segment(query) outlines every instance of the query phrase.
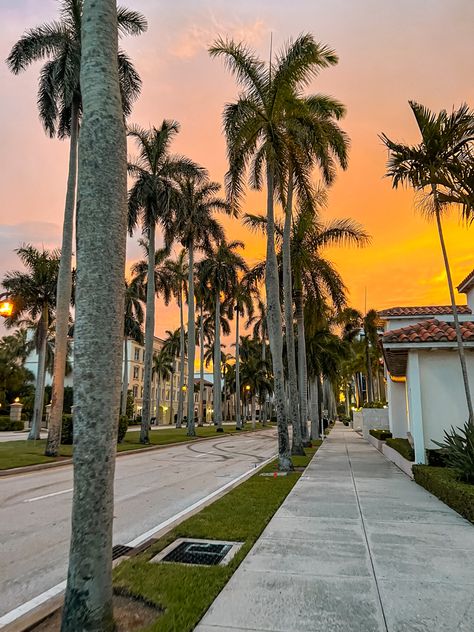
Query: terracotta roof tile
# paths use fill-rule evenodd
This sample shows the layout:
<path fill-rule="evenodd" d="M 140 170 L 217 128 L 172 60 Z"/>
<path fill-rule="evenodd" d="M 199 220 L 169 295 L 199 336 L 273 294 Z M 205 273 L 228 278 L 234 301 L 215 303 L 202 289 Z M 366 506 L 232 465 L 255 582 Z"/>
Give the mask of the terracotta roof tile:
<path fill-rule="evenodd" d="M 474 268 L 458 286 L 457 289 L 461 292 L 465 291 L 474 284 Z"/>
<path fill-rule="evenodd" d="M 378 311 L 378 315 L 382 318 L 391 317 L 416 316 L 447 315 L 452 314 L 452 306 L 415 306 L 413 307 L 396 307 Z M 472 312 L 470 308 L 466 305 L 457 305 L 457 312 L 460 314 L 471 314 Z"/>
<path fill-rule="evenodd" d="M 383 344 L 392 343 L 428 343 L 451 342 L 456 342 L 456 333 L 454 327 L 454 323 L 441 321 L 434 319 L 413 324 L 409 326 L 387 332 L 383 335 L 382 340 Z M 465 342 L 474 342 L 474 322 L 460 322 L 462 337 Z"/>

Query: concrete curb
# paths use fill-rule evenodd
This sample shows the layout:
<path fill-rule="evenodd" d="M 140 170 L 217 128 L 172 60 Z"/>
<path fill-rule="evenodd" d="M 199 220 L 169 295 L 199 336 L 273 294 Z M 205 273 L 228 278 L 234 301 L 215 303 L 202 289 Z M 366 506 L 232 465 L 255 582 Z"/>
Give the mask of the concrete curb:
<path fill-rule="evenodd" d="M 196 443 L 213 439 L 222 439 L 231 436 L 239 435 L 239 436 L 267 430 L 274 427 L 269 425 L 268 427 L 259 429 L 255 431 L 251 430 L 228 433 L 218 433 L 214 436 L 202 437 L 188 441 L 184 441 L 160 445 L 156 445 L 135 449 L 117 452 L 116 457 L 133 455 L 151 451 L 174 447 L 190 443 Z M 40 464 L 19 467 L 0 470 L 0 477 L 9 476 L 38 471 L 73 464 L 73 458 L 66 457 L 62 460 Z"/>

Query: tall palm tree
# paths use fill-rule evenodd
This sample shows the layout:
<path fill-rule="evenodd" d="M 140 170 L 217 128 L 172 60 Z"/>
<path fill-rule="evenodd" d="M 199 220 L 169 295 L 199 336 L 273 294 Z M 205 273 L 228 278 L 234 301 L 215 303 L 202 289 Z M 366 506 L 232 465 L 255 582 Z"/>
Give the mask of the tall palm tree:
<path fill-rule="evenodd" d="M 81 44 L 81 32 L 83 16 L 83 0 L 60 0 L 60 20 L 28 30 L 13 47 L 6 62 L 14 74 L 18 74 L 36 61 L 48 59 L 41 69 L 37 101 L 40 119 L 49 137 L 70 138 L 68 174 L 62 236 L 61 257 L 58 279 L 56 307 L 55 360 L 52 393 L 52 404 L 46 450 L 45 455 L 57 456 L 59 450 L 63 405 L 64 381 L 69 323 L 69 313 L 72 284 L 71 268 L 72 264 L 72 248 L 77 172 L 77 150 L 79 130 L 83 107 L 80 84 Z M 140 93 L 141 83 L 140 78 L 130 59 L 123 51 L 118 50 L 119 75 L 123 110 L 126 117 L 131 113 L 133 103 Z M 147 29 L 146 20 L 140 13 L 123 8 L 117 8 L 117 17 L 120 35 L 138 35 Z"/>
<path fill-rule="evenodd" d="M 474 411 L 466 364 L 465 353 L 456 304 L 450 266 L 442 226 L 442 215 L 450 201 L 449 196 L 446 201 L 442 196 L 445 192 L 444 182 L 449 182 L 450 174 L 473 148 L 474 142 L 474 111 L 463 105 L 449 115 L 445 109 L 436 114 L 419 103 L 408 101 L 421 135 L 421 142 L 413 146 L 397 143 L 391 140 L 383 133 L 381 137 L 389 152 L 386 175 L 391 178 L 393 187 L 410 186 L 421 195 L 421 208 L 426 215 L 435 219 L 443 257 L 452 308 L 469 419 L 470 423 L 474 424 Z"/>
<path fill-rule="evenodd" d="M 242 429 L 241 410 L 240 366 L 240 318 L 247 314 L 249 320 L 253 318 L 253 296 L 256 292 L 255 285 L 249 281 L 248 277 L 245 277 L 236 284 L 231 300 L 235 314 L 236 321 L 235 330 L 235 381 L 236 403 L 235 418 L 236 416 L 236 429 Z"/>
<path fill-rule="evenodd" d="M 2 282 L 3 287 L 7 290 L 15 307 L 12 316 L 6 319 L 6 327 L 15 326 L 26 314 L 34 323 L 34 335 L 35 345 L 38 355 L 35 395 L 33 418 L 28 439 L 36 439 L 40 437 L 41 424 L 43 413 L 46 361 L 46 353 L 49 328 L 53 318 L 56 302 L 56 287 L 60 262 L 60 250 L 49 251 L 45 250 L 41 251 L 30 245 L 25 245 L 15 250 L 27 271 L 11 271 L 6 273 Z"/>
<path fill-rule="evenodd" d="M 144 444 L 149 443 L 149 431 L 151 403 L 151 391 L 154 331 L 155 327 L 155 279 L 152 273 L 155 266 L 155 240 L 157 222 L 164 222 L 174 207 L 177 198 L 176 177 L 197 175 L 200 169 L 191 161 L 181 156 L 172 156 L 169 152 L 171 143 L 179 130 L 179 124 L 175 121 L 164 120 L 160 128 L 144 129 L 136 126 L 129 129 L 129 135 L 137 141 L 138 155 L 135 161 L 129 164 L 129 173 L 136 179 L 129 193 L 129 230 L 131 234 L 139 223 L 147 237 L 148 249 L 148 275 L 146 305 L 145 332 L 144 385 L 140 442 Z"/>
<path fill-rule="evenodd" d="M 77 279 L 74 362 L 75 381 L 74 442 L 74 489 L 72 511 L 72 524 L 67 585 L 62 616 L 61 632 L 76 632 L 80 630 L 98 630 L 109 632 L 115 629 L 112 605 L 112 537 L 114 494 L 113 485 L 120 397 L 124 309 L 124 286 L 127 222 L 127 191 L 126 136 L 120 88 L 120 70 L 117 62 L 118 32 L 116 0 L 84 0 L 82 28 L 82 56 L 80 78 L 83 108 L 83 119 L 79 143 L 78 195 L 80 208 L 77 224 Z"/>
<path fill-rule="evenodd" d="M 153 370 L 157 378 L 156 405 L 156 423 L 159 423 L 160 400 L 161 390 L 161 386 L 162 380 L 165 381 L 171 378 L 173 371 L 173 359 L 170 355 L 168 350 L 163 346 L 158 353 L 154 355 L 154 361 Z"/>
<path fill-rule="evenodd" d="M 253 188 L 261 189 L 264 170 L 267 190 L 267 245 L 265 278 L 267 305 L 267 322 L 272 355 L 278 425 L 279 453 L 279 468 L 286 471 L 292 468 L 285 404 L 280 294 L 275 241 L 274 203 L 278 183 L 284 181 L 288 161 L 286 133 L 291 121 L 308 120 L 308 110 L 302 106 L 302 100 L 295 97 L 317 70 L 338 60 L 332 50 L 317 43 L 311 35 L 302 35 L 284 49 L 268 67 L 252 51 L 242 44 L 220 39 L 210 49 L 211 56 L 223 56 L 242 90 L 237 102 L 227 105 L 224 112 L 224 124 L 229 162 L 229 170 L 226 177 L 228 196 L 232 205 L 237 207 L 243 194 L 245 174 L 250 165 L 250 181 Z M 295 177 L 305 187 L 299 173 L 295 173 Z"/>
<path fill-rule="evenodd" d="M 144 293 L 144 289 L 139 277 L 134 276 L 130 282 L 125 281 L 124 329 L 124 356 L 122 386 L 121 407 L 121 416 L 126 415 L 128 390 L 128 373 L 129 369 L 128 364 L 128 340 L 130 339 L 143 346 L 143 335 L 142 326 L 144 318 L 143 307 Z"/>
<path fill-rule="evenodd" d="M 173 331 L 166 330 L 167 337 L 164 342 L 163 348 L 163 352 L 169 355 L 171 359 L 170 386 L 170 404 L 169 425 L 173 424 L 174 384 L 174 377 L 176 370 L 176 358 L 179 356 L 181 344 L 181 333 L 180 328 Z"/>
<path fill-rule="evenodd" d="M 175 260 L 170 258 L 164 262 L 163 269 L 170 290 L 177 302 L 179 310 L 180 320 L 179 373 L 178 407 L 176 427 L 181 427 L 183 419 L 184 410 L 185 386 L 185 366 L 187 347 L 187 334 L 184 323 L 184 303 L 188 294 L 187 282 L 188 276 L 188 266 L 186 254 L 184 247 L 178 254 Z"/>
<path fill-rule="evenodd" d="M 229 242 L 222 241 L 213 249 L 207 253 L 207 257 L 198 263 L 198 273 L 206 284 L 213 299 L 215 321 L 214 334 L 214 358 L 213 362 L 214 380 L 214 422 L 217 426 L 217 431 L 222 431 L 222 412 L 221 399 L 222 395 L 220 366 L 221 362 L 221 344 L 220 340 L 222 300 L 227 301 L 232 294 L 238 282 L 238 275 L 247 273 L 247 266 L 242 256 L 237 253 L 237 249 L 243 247 L 242 242 L 235 241 Z"/>
<path fill-rule="evenodd" d="M 165 235 L 169 232 L 168 242 L 172 236 L 179 240 L 188 253 L 188 389 L 192 388 L 194 384 L 195 336 L 195 318 L 194 259 L 195 249 L 202 249 L 209 250 L 212 243 L 216 243 L 224 238 L 224 233 L 222 227 L 213 216 L 213 212 L 220 211 L 229 212 L 229 205 L 217 195 L 221 187 L 218 183 L 208 181 L 203 170 L 199 177 L 179 179 L 178 184 L 178 204 L 175 213 L 167 227 Z M 194 398 L 191 391 L 188 395 L 187 424 L 187 436 L 195 436 L 194 417 Z"/>

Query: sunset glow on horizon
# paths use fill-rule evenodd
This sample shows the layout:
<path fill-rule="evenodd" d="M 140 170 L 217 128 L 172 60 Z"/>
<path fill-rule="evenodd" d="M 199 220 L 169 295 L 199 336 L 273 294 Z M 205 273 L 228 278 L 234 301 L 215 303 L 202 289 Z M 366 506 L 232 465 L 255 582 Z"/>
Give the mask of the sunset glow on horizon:
<path fill-rule="evenodd" d="M 326 253 L 337 265 L 348 288 L 350 304 L 358 309 L 371 308 L 381 309 L 397 305 L 449 304 L 449 298 L 436 228 L 416 210 L 412 191 L 392 190 L 390 181 L 384 177 L 387 154 L 378 136 L 383 131 L 391 138 L 413 144 L 419 140 L 408 100 L 415 100 L 435 111 L 454 108 L 465 102 L 474 107 L 473 67 L 474 53 L 474 3 L 470 0 L 401 0 L 319 1 L 297 0 L 293 2 L 242 0 L 237 5 L 221 0 L 168 3 L 149 0 L 131 0 L 120 3 L 145 14 L 149 31 L 139 38 L 125 37 L 120 44 L 132 58 L 143 81 L 142 95 L 135 105 L 130 121 L 144 126 L 159 125 L 165 117 L 178 120 L 182 128 L 172 148 L 208 168 L 211 178 L 222 183 L 227 167 L 225 141 L 221 131 L 221 117 L 224 104 L 235 99 L 239 90 L 221 60 L 211 60 L 206 49 L 219 35 L 231 37 L 256 49 L 261 58 L 268 59 L 271 33 L 276 51 L 289 39 L 307 31 L 336 51 L 340 59 L 338 66 L 323 71 L 306 90 L 330 94 L 344 103 L 348 112 L 341 125 L 351 139 L 349 169 L 339 172 L 321 219 L 349 217 L 361 223 L 373 238 L 367 248 L 333 248 Z M 37 116 L 36 94 L 40 63 L 14 77 L 3 62 L 0 66 L 1 111 L 0 130 L 4 160 L 1 167 L 0 275 L 20 265 L 13 250 L 25 242 L 48 248 L 59 247 L 66 185 L 68 143 L 46 137 Z M 58 3 L 54 0 L 4 0 L 0 9 L 0 57 L 4 61 L 16 40 L 28 28 L 57 18 Z M 446 242 L 456 285 L 474 268 L 474 228 L 461 225 L 454 208 L 445 219 Z M 239 219 L 222 219 L 229 238 L 245 241 L 245 258 L 252 264 L 264 257 L 264 239 L 241 226 Z M 164 308 L 160 303 L 156 326 L 157 335 L 178 327 L 177 307 Z M 260 213 L 265 211 L 265 195 L 249 190 L 243 207 L 246 212 Z M 129 261 L 142 256 L 135 240 L 129 240 Z M 134 156 L 135 148 L 129 141 L 129 153 Z M 465 303 L 465 296 L 459 295 L 459 303 Z"/>

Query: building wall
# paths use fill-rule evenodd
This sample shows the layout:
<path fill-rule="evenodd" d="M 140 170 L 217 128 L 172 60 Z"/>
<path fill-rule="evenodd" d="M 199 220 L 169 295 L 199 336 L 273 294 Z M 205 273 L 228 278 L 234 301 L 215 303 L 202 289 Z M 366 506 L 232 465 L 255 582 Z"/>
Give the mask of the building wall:
<path fill-rule="evenodd" d="M 425 449 L 433 449 L 437 447 L 432 440 L 443 441 L 444 431 L 452 426 L 459 427 L 467 421 L 468 413 L 459 358 L 457 352 L 453 350 L 422 351 L 418 351 L 420 374 L 420 381 L 423 423 L 423 430 Z M 474 393 L 474 352 L 466 350 L 466 358 L 471 389 Z"/>

